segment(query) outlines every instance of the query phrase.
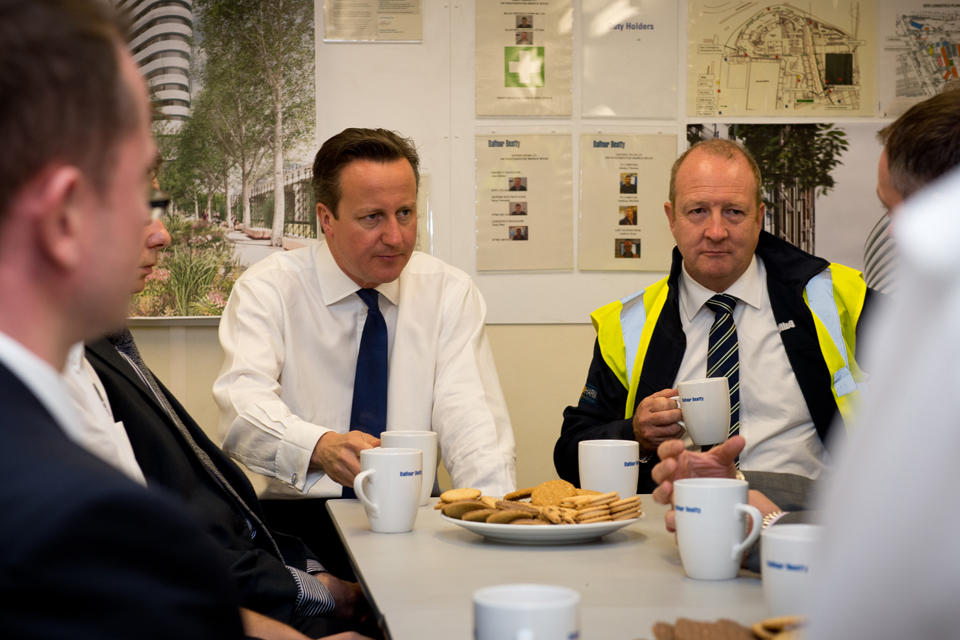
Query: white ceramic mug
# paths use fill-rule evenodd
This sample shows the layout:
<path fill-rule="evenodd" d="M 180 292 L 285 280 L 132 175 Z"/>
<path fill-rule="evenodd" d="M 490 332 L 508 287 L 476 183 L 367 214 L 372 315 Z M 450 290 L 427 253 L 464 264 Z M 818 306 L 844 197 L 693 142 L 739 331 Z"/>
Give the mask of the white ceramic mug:
<path fill-rule="evenodd" d="M 577 640 L 580 634 L 580 594 L 573 589 L 550 585 L 526 584 L 513 584 L 487 587 L 475 591 L 473 595 L 474 611 L 474 640 Z"/>
<path fill-rule="evenodd" d="M 674 482 L 674 497 L 677 540 L 684 569 L 689 577 L 702 580 L 725 580 L 735 578 L 739 570 L 744 552 L 759 536 L 762 523 L 762 518 L 758 509 L 747 504 L 749 484 L 743 480 L 712 478 L 687 478 Z M 744 538 L 746 514 L 752 515 L 752 525 L 749 534 Z"/>
<path fill-rule="evenodd" d="M 606 439 L 581 441 L 578 446 L 579 475 L 581 488 L 606 493 L 618 491 L 622 499 L 636 495 L 639 476 L 639 443 L 635 441 Z"/>
<path fill-rule="evenodd" d="M 712 445 L 725 442 L 728 436 L 730 421 L 730 400 L 728 379 L 724 377 L 678 382 L 678 396 L 674 397 L 683 415 L 682 423 L 695 445 Z"/>
<path fill-rule="evenodd" d="M 380 533 L 404 533 L 412 530 L 418 513 L 421 489 L 423 453 L 418 449 L 394 449 L 374 448 L 360 451 L 361 471 L 354 480 L 354 491 L 364 507 L 372 531 Z"/>
<path fill-rule="evenodd" d="M 420 507 L 427 504 L 433 488 L 437 469 L 437 450 L 438 438 L 436 432 L 421 430 L 387 430 L 380 435 L 381 444 L 382 448 L 411 448 L 421 450 L 423 454 L 422 483 L 420 498 Z"/>
<path fill-rule="evenodd" d="M 809 598 L 819 546 L 824 530 L 822 526 L 807 524 L 784 524 L 773 526 L 763 531 L 761 538 L 761 567 L 764 595 L 771 615 L 778 616 L 810 613 Z"/>

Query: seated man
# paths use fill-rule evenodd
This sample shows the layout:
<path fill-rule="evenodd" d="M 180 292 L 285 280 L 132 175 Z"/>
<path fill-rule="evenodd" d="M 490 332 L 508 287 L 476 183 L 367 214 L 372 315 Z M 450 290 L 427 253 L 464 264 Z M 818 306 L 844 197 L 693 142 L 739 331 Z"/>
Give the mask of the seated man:
<path fill-rule="evenodd" d="M 87 360 L 80 355 L 63 376 L 82 420 L 82 428 L 71 436 L 75 441 L 131 477 L 152 487 L 162 487 L 182 499 L 195 519 L 225 552 L 238 586 L 242 606 L 285 624 L 271 624 L 269 620 L 251 630 L 263 640 L 288 637 L 289 625 L 315 638 L 359 625 L 333 620 L 320 614 L 342 619 L 360 617 L 367 605 L 358 584 L 344 582 L 326 572 L 313 554 L 297 539 L 274 532 L 265 526 L 254 490 L 240 468 L 215 445 L 145 365 L 128 330 L 120 331 L 87 346 Z M 144 243 L 133 292 L 142 291 L 160 252 L 171 240 L 160 218 L 144 229 Z"/>
<path fill-rule="evenodd" d="M 130 281 L 149 214 L 145 197 L 149 168 L 157 152 L 150 135 L 151 110 L 144 80 L 124 45 L 124 29 L 106 3 L 78 0 L 5 0 L 0 7 L 0 204 L 0 442 L 6 460 L 0 468 L 0 632 L 5 638 L 194 639 L 238 639 L 243 634 L 235 591 L 223 555 L 175 501 L 144 489 L 69 439 L 67 433 L 78 421 L 59 379 L 70 345 L 121 325 L 126 314 Z"/>
<path fill-rule="evenodd" d="M 873 297 L 858 272 L 805 253 L 761 230 L 765 207 L 760 200 L 760 172 L 748 151 L 733 141 L 716 139 L 696 144 L 674 163 L 665 211 L 677 245 L 670 275 L 645 290 L 603 307 L 591 315 L 599 336 L 579 406 L 567 408 L 553 460 L 561 478 L 578 483 L 577 445 L 582 439 L 637 439 L 643 464 L 638 490 L 648 494 L 655 486 L 648 473 L 657 462 L 657 447 L 665 441 L 683 437 L 675 386 L 680 381 L 725 375 L 731 383 L 730 435 L 742 434 L 746 443 L 736 465 L 743 470 L 780 472 L 815 479 L 826 469 L 830 458 L 824 445 L 837 409 L 848 424 L 859 404 L 862 376 L 855 355 L 858 321 Z"/>
<path fill-rule="evenodd" d="M 418 158 L 412 142 L 386 130 L 348 129 L 326 141 L 316 155 L 313 180 L 319 220 L 326 238 L 322 244 L 288 252 L 279 252 L 252 266 L 236 283 L 223 315 L 219 332 L 226 359 L 213 391 L 220 408 L 220 435 L 225 451 L 249 468 L 270 478 L 263 505 L 269 523 L 299 536 L 314 550 L 339 544 L 335 532 L 316 521 L 329 521 L 323 499 L 353 495 L 351 487 L 360 468 L 359 451 L 379 445 L 378 435 L 387 428 L 436 430 L 444 463 L 455 487 L 474 487 L 489 495 L 503 495 L 515 489 L 515 451 L 513 434 L 484 327 L 485 303 L 468 275 L 428 255 L 416 251 Z"/>

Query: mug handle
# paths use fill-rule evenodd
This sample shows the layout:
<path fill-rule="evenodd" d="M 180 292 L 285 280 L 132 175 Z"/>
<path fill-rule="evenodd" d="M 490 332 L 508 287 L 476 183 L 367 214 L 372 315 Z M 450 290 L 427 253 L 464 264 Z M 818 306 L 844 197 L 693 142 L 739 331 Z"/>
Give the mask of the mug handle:
<path fill-rule="evenodd" d="M 367 511 L 370 517 L 377 518 L 380 516 L 380 511 L 379 506 L 370 501 L 366 495 L 363 486 L 364 482 L 369 479 L 371 480 L 375 479 L 376 473 L 374 469 L 367 469 L 356 476 L 354 482 L 354 491 L 357 497 Z"/>
<path fill-rule="evenodd" d="M 758 509 L 748 504 L 741 503 L 734 506 L 736 512 L 748 514 L 752 517 L 752 525 L 751 530 L 746 539 L 742 542 L 734 547 L 732 551 L 732 559 L 737 560 L 741 558 L 743 553 L 756 541 L 760 534 L 762 523 L 762 517 Z"/>
<path fill-rule="evenodd" d="M 677 405 L 676 409 L 682 411 L 681 403 L 679 396 L 674 396 L 669 399 L 674 401 Z M 677 422 L 685 428 L 685 423 L 682 419 Z"/>

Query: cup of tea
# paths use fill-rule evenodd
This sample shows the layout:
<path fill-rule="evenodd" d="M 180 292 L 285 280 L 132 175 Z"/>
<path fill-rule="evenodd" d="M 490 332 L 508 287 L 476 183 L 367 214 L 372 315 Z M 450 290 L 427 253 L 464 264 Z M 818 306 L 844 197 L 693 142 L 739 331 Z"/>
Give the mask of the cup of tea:
<path fill-rule="evenodd" d="M 678 382 L 678 396 L 673 397 L 683 415 L 682 424 L 696 445 L 713 445 L 725 442 L 728 436 L 730 421 L 730 400 L 728 379 L 724 377 Z"/>
<path fill-rule="evenodd" d="M 355 477 L 353 489 L 364 508 L 372 531 L 380 533 L 401 533 L 412 531 L 419 510 L 421 490 L 423 453 L 419 449 L 373 448 L 360 451 L 361 472 Z"/>
<path fill-rule="evenodd" d="M 437 469 L 437 453 L 438 437 L 436 432 L 423 430 L 389 430 L 380 434 L 381 448 L 410 448 L 422 450 L 423 456 L 423 465 L 422 484 L 420 498 L 420 507 L 427 504 L 433 488 Z"/>
<path fill-rule="evenodd" d="M 569 640 L 579 638 L 580 630 L 580 594 L 575 590 L 561 586 L 533 584 L 510 584 L 487 587 L 478 590 L 473 593 L 474 615 L 474 640 Z"/>

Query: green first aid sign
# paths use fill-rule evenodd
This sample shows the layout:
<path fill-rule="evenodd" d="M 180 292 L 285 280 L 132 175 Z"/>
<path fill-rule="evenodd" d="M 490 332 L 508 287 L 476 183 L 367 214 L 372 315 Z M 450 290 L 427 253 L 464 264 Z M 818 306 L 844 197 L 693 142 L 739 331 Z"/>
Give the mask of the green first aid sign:
<path fill-rule="evenodd" d="M 545 87 L 545 60 L 544 47 L 517 47 L 507 46 L 505 50 L 505 87 Z"/>

